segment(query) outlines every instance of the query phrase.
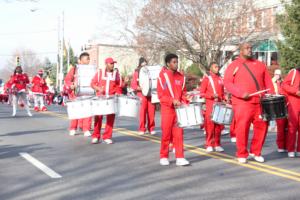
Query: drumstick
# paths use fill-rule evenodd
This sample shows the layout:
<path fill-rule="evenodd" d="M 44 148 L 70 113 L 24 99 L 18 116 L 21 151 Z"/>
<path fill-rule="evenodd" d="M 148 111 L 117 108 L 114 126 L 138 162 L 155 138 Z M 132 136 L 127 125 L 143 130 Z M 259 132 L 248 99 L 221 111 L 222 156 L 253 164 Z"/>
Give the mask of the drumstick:
<path fill-rule="evenodd" d="M 250 94 L 249 97 L 263 93 L 269 91 L 271 89 L 266 89 L 264 90 L 263 90 Z"/>

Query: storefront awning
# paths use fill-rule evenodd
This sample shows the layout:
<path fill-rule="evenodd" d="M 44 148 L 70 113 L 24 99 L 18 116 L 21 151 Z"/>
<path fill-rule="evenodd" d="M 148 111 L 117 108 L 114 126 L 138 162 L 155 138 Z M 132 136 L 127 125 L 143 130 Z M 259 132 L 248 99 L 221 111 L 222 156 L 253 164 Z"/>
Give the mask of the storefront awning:
<path fill-rule="evenodd" d="M 274 41 L 268 40 L 264 40 L 259 42 L 254 45 L 253 46 L 253 52 L 269 52 L 267 51 L 273 52 L 277 52 L 278 50 L 276 44 L 275 45 Z"/>

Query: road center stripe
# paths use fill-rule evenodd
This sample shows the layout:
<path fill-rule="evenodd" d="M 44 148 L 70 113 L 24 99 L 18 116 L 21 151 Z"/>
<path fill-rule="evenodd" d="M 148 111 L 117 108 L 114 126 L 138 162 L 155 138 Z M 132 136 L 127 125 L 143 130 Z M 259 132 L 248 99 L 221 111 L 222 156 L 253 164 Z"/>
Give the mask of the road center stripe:
<path fill-rule="evenodd" d="M 62 178 L 62 176 L 57 173 L 38 160 L 37 159 L 33 157 L 29 154 L 25 152 L 22 152 L 18 154 L 35 166 L 46 174 L 52 178 Z"/>

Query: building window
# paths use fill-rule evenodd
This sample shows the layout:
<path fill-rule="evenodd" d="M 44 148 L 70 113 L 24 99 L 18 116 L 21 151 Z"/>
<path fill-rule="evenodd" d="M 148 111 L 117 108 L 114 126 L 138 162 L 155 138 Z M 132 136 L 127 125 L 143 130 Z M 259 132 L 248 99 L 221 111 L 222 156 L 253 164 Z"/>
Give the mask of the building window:
<path fill-rule="evenodd" d="M 255 28 L 255 18 L 253 15 L 249 17 L 248 20 L 248 29 L 250 30 L 254 30 Z"/>
<path fill-rule="evenodd" d="M 266 15 L 265 11 L 262 11 L 261 14 L 261 28 L 265 28 L 266 26 Z"/>

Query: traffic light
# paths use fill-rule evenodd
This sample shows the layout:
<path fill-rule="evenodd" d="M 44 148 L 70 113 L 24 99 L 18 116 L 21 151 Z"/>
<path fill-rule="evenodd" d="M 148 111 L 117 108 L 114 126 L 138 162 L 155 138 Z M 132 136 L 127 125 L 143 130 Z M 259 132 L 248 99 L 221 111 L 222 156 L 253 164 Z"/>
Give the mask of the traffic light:
<path fill-rule="evenodd" d="M 18 55 L 16 58 L 16 66 L 20 66 L 20 57 Z"/>

